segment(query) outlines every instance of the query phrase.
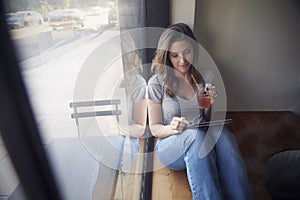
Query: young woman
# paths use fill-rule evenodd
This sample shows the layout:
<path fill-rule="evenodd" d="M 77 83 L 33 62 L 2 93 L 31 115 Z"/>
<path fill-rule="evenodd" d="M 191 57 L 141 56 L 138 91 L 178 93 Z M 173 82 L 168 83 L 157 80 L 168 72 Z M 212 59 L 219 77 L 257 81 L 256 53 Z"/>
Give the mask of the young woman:
<path fill-rule="evenodd" d="M 199 152 L 207 132 L 207 128 L 186 128 L 190 124 L 198 124 L 204 120 L 210 118 L 211 106 L 199 107 L 198 94 L 198 86 L 204 83 L 205 77 L 211 75 L 205 72 L 199 72 L 193 64 L 196 60 L 198 48 L 194 34 L 186 24 L 180 23 L 169 26 L 161 35 L 155 56 L 153 60 L 152 70 L 155 74 L 150 79 L 148 83 L 148 101 L 149 121 L 151 132 L 158 140 L 155 149 L 157 155 L 161 163 L 173 170 L 182 170 L 186 169 L 189 183 L 192 191 L 193 199 L 211 199 L 216 200 L 220 199 L 241 200 L 252 199 L 252 195 L 245 167 L 235 139 L 231 132 L 227 128 L 219 129 L 210 126 L 210 133 L 215 131 L 222 130 L 220 136 L 217 140 L 212 150 L 204 157 L 199 156 Z M 211 99 L 211 105 L 214 99 Z"/>

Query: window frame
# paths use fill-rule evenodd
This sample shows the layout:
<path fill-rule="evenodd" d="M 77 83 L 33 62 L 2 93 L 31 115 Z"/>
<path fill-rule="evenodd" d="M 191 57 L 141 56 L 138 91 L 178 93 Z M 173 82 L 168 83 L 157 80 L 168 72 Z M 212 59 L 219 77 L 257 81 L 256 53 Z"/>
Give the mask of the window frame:
<path fill-rule="evenodd" d="M 0 4 L 0 33 L 2 48 L 0 48 L 0 91 L 1 95 L 0 102 L 0 129 L 2 137 L 13 164 L 24 189 L 27 199 L 42 199 L 46 200 L 61 199 L 60 193 L 55 182 L 48 160 L 45 150 L 42 144 L 39 132 L 34 117 L 27 93 L 22 78 L 18 61 L 14 47 L 9 34 L 4 14 L 5 9 L 2 1 Z"/>

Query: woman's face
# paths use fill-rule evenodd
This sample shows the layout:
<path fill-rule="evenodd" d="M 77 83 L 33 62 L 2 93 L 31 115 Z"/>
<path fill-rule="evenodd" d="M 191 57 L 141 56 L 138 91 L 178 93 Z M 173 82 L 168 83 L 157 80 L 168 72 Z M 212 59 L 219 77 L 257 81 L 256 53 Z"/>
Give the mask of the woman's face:
<path fill-rule="evenodd" d="M 183 40 L 181 41 L 177 41 L 173 43 L 170 47 L 169 52 L 169 58 L 172 64 L 174 69 L 178 72 L 183 75 L 186 75 L 188 72 L 190 68 L 191 64 L 193 60 L 193 49 L 189 42 Z"/>

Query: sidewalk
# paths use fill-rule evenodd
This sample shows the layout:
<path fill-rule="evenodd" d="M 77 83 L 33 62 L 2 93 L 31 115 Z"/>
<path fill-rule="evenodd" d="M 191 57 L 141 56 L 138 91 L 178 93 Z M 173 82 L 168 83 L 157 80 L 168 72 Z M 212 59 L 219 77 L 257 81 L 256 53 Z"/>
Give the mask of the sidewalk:
<path fill-rule="evenodd" d="M 76 79 L 79 72 L 83 64 L 90 54 L 105 41 L 117 35 L 119 31 L 111 30 L 110 31 L 106 31 L 99 35 L 97 34 L 92 34 L 87 37 L 82 38 L 63 46 L 47 51 L 40 55 L 31 58 L 21 63 L 23 70 L 24 79 L 36 118 L 36 120 L 45 144 L 48 144 L 52 139 L 56 138 L 77 137 L 77 131 L 74 120 L 70 118 L 73 109 L 69 108 L 69 103 L 73 101 L 73 92 Z"/>

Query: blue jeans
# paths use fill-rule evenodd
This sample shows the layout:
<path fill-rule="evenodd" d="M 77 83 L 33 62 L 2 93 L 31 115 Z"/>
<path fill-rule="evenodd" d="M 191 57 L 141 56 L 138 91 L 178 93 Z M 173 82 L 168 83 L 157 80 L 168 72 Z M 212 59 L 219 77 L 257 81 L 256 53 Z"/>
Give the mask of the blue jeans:
<path fill-rule="evenodd" d="M 211 151 L 204 157 L 199 156 L 200 149 L 206 135 L 206 129 L 199 128 L 197 129 L 188 129 L 179 134 L 170 136 L 166 138 L 160 138 L 155 148 L 156 153 L 161 163 L 173 170 L 182 170 L 186 169 L 189 182 L 194 200 L 206 200 L 210 199 L 215 200 L 221 199 L 238 200 L 242 200 L 253 199 L 244 162 L 241 155 L 235 138 L 227 128 L 219 129 L 221 133 Z M 218 130 L 211 127 L 211 132 Z"/>

